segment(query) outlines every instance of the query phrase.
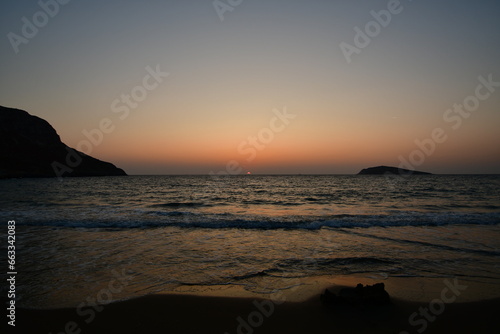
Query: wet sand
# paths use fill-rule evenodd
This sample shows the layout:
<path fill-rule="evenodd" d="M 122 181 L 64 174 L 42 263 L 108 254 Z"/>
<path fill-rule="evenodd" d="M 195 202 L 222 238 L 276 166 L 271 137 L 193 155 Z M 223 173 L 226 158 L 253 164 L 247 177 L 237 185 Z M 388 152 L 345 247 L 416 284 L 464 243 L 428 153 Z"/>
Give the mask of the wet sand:
<path fill-rule="evenodd" d="M 500 308 L 500 297 L 486 298 L 496 284 L 480 285 L 468 282 L 438 279 L 390 279 L 383 281 L 392 299 L 392 305 L 365 309 L 347 310 L 331 309 L 321 304 L 319 296 L 326 283 L 334 291 L 343 285 L 354 286 L 353 282 L 371 284 L 377 280 L 348 277 L 334 280 L 322 278 L 310 279 L 309 283 L 286 292 L 267 296 L 254 296 L 246 291 L 224 287 L 207 289 L 194 287 L 175 294 L 152 295 L 79 310 L 72 308 L 48 310 L 18 309 L 16 333 L 109 333 L 245 333 L 399 333 L 500 333 L 500 322 L 496 319 Z"/>

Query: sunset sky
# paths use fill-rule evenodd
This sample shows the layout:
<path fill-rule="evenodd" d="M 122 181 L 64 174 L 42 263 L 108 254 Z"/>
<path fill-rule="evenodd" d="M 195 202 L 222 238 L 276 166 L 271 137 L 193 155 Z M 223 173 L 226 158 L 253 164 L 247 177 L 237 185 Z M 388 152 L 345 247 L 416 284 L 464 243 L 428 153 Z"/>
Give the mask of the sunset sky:
<path fill-rule="evenodd" d="M 2 1 L 0 19 L 1 38 L 0 57 L 0 105 L 23 109 L 46 120 L 57 130 L 63 142 L 72 147 L 85 147 L 90 155 L 115 164 L 130 174 L 206 174 L 223 170 L 230 161 L 236 162 L 243 172 L 283 174 L 295 173 L 352 174 L 368 166 L 399 165 L 404 158 L 416 169 L 437 173 L 500 173 L 500 1 L 414 0 L 386 1 L 282 0 L 221 0 L 217 11 L 212 0 L 102 1 L 71 1 L 55 9 L 55 0 L 41 0 L 52 13 L 45 14 L 38 1 Z M 446 111 L 466 102 L 472 111 Z M 84 131 L 93 133 L 95 144 L 86 145 Z M 345 45 L 358 48 L 347 60 Z M 106 133 L 95 134 L 104 118 Z M 431 139 L 438 128 L 440 142 Z M 158 70 L 169 74 L 157 74 L 155 79 L 150 73 Z M 131 96 L 130 104 L 123 100 L 126 95 Z M 415 141 L 425 142 L 420 150 Z M 499 83 L 485 86 L 487 81 Z M 27 25 L 37 28 L 36 34 Z"/>

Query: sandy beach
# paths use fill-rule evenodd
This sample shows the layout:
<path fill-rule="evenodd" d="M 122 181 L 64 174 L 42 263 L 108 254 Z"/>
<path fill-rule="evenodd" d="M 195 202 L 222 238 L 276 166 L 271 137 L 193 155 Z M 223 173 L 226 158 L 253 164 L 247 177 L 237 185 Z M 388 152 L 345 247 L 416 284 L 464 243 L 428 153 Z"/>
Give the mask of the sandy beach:
<path fill-rule="evenodd" d="M 322 305 L 319 296 L 326 286 L 335 291 L 344 286 L 353 286 L 357 283 L 372 284 L 376 279 L 357 277 L 324 278 L 307 278 L 306 283 L 290 291 L 264 296 L 233 288 L 216 287 L 206 288 L 196 287 L 173 294 L 151 295 L 105 305 L 96 305 L 93 312 L 71 308 L 47 310 L 19 310 L 17 332 L 22 333 L 209 333 L 245 333 L 448 333 L 497 333 L 500 329 L 500 324 L 495 318 L 500 308 L 500 297 L 498 285 L 486 284 L 477 285 L 472 282 L 437 279 L 389 278 L 382 281 L 391 296 L 392 306 L 354 310 L 331 309 Z"/>

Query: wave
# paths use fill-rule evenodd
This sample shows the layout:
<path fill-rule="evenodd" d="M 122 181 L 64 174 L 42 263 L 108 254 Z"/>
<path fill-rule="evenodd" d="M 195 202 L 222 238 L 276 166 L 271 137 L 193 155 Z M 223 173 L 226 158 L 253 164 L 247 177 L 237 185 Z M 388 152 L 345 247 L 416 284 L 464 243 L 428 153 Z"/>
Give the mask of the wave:
<path fill-rule="evenodd" d="M 269 268 L 256 271 L 251 271 L 247 273 L 228 277 L 224 277 L 234 281 L 241 281 L 260 277 L 285 278 L 299 277 L 304 276 L 304 272 L 315 272 L 319 273 L 333 269 L 340 270 L 348 268 L 364 268 L 363 271 L 371 271 L 375 267 L 397 265 L 394 259 L 379 258 L 371 257 L 339 257 L 337 258 L 290 258 L 277 261 Z"/>
<path fill-rule="evenodd" d="M 153 204 L 148 207 L 154 208 L 158 207 L 171 208 L 180 208 L 185 207 L 189 208 L 200 207 L 208 207 L 213 205 L 205 203 L 199 202 L 168 202 L 166 203 Z"/>
<path fill-rule="evenodd" d="M 285 206 L 299 206 L 304 204 L 299 202 L 294 202 L 288 201 L 290 202 L 283 201 L 279 201 L 260 199 L 255 199 L 253 200 L 244 200 L 243 199 L 242 204 L 247 205 L 264 205 Z"/>
<path fill-rule="evenodd" d="M 180 216 L 191 215 L 195 215 L 195 213 L 180 211 L 154 211 L 149 213 L 153 215 L 164 216 Z"/>
<path fill-rule="evenodd" d="M 284 229 L 307 230 L 318 230 L 324 228 L 340 228 L 345 229 L 358 228 L 385 227 L 467 225 L 495 225 L 500 224 L 500 213 L 425 213 L 411 212 L 382 215 L 331 215 L 323 217 L 306 217 L 288 216 L 282 217 L 240 216 L 232 214 L 206 214 L 177 211 L 148 211 L 139 216 L 135 215 L 128 216 L 118 214 L 95 220 L 71 218 L 59 219 L 45 219 L 32 215 L 16 219 L 17 225 L 67 227 L 90 228 L 158 228 L 167 227 L 190 228 L 219 229 L 243 229 L 266 230 Z"/>
<path fill-rule="evenodd" d="M 279 261 L 276 265 L 278 268 L 285 267 L 298 267 L 302 268 L 305 266 L 317 266 L 324 267 L 342 265 L 367 265 L 390 264 L 396 264 L 392 259 L 383 258 L 367 257 L 339 257 L 337 258 L 316 258 L 310 261 L 303 259 L 292 258 Z"/>
<path fill-rule="evenodd" d="M 439 244 L 422 241 L 405 239 L 386 237 L 388 236 L 379 236 L 362 233 L 359 233 L 355 231 L 349 231 L 343 230 L 342 232 L 361 236 L 376 239 L 395 242 L 408 244 L 412 244 L 429 247 L 437 248 L 441 250 L 458 252 L 469 253 L 474 253 L 487 256 L 499 256 L 500 252 L 488 250 L 467 248 L 461 247 L 460 248 L 442 244 Z"/>

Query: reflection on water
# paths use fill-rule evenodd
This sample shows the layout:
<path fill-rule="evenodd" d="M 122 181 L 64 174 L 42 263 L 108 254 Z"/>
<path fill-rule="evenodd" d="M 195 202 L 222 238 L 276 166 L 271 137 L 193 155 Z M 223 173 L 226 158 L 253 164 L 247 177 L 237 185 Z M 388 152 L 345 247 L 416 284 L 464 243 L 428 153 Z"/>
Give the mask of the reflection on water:
<path fill-rule="evenodd" d="M 0 180 L 0 217 L 2 221 L 16 219 L 19 292 L 19 304 L 31 307 L 75 306 L 106 288 L 119 271 L 131 277 L 130 284 L 112 295 L 113 300 L 167 291 L 192 285 L 239 285 L 250 291 L 268 293 L 276 289 L 286 289 L 297 284 L 296 278 L 353 274 L 372 275 L 443 277 L 459 276 L 465 279 L 483 281 L 500 280 L 500 176 L 432 176 L 408 178 L 392 187 L 383 176 L 261 176 L 251 175 L 216 179 L 206 176 L 160 176 L 66 179 L 62 182 L 50 179 Z"/>
<path fill-rule="evenodd" d="M 106 286 L 115 276 L 114 272 L 125 272 L 133 278 L 126 289 L 112 296 L 118 300 L 146 294 L 170 291 L 182 285 L 241 285 L 251 291 L 264 293 L 291 287 L 297 281 L 292 278 L 325 275 L 363 274 L 367 276 L 383 273 L 392 276 L 448 277 L 460 275 L 479 280 L 500 279 L 500 271 L 497 266 L 500 251 L 491 247 L 500 241 L 500 228 L 496 226 L 448 226 L 444 227 L 414 227 L 335 229 L 325 228 L 313 231 L 291 230 L 187 229 L 173 227 L 169 228 L 112 230 L 35 227 L 24 227 L 19 233 L 19 272 L 21 304 L 34 307 L 73 306 Z"/>

